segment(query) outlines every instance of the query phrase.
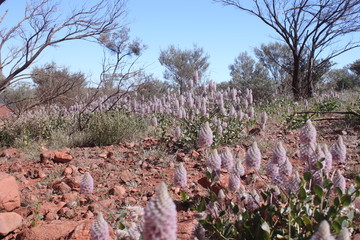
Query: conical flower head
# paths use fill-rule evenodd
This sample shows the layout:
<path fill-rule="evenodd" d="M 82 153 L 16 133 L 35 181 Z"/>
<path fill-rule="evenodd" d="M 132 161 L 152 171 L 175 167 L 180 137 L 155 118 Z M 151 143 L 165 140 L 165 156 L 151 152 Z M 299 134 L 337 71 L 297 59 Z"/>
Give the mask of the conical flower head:
<path fill-rule="evenodd" d="M 248 196 L 246 198 L 247 201 L 246 208 L 249 212 L 252 212 L 260 208 L 260 197 L 255 189 L 254 189 L 251 194 L 248 194 Z"/>
<path fill-rule="evenodd" d="M 310 171 L 312 167 L 312 159 L 314 159 L 314 155 L 316 154 L 316 142 L 309 142 L 311 143 L 301 144 L 300 145 L 300 160 L 304 162 L 305 162 L 306 168 L 307 168 L 306 171 Z"/>
<path fill-rule="evenodd" d="M 245 170 L 243 166 L 240 158 L 235 158 L 234 165 L 232 169 L 232 172 L 240 178 L 240 177 L 245 175 Z"/>
<path fill-rule="evenodd" d="M 145 208 L 144 213 L 144 221 L 143 240 L 176 240 L 177 230 L 177 216 L 176 207 L 173 201 L 169 195 L 166 184 L 162 182 L 158 187 L 155 195 L 148 203 Z"/>
<path fill-rule="evenodd" d="M 261 159 L 261 153 L 257 145 L 257 144 L 256 140 L 249 148 L 246 153 L 245 164 L 246 162 L 247 167 L 252 168 L 256 169 L 254 170 L 258 170 L 260 169 Z"/>
<path fill-rule="evenodd" d="M 208 157 L 207 164 L 208 167 L 213 170 L 216 171 L 220 170 L 221 166 L 221 159 L 218 153 L 217 149 L 214 149 L 213 151 L 212 149 Z"/>
<path fill-rule="evenodd" d="M 262 111 L 261 118 L 261 125 L 265 125 L 267 121 L 267 115 L 265 111 L 263 113 Z"/>
<path fill-rule="evenodd" d="M 205 122 L 201 128 L 201 129 L 199 133 L 198 140 L 198 146 L 201 147 L 209 147 L 212 145 L 213 141 L 213 133 L 210 127 L 209 122 Z"/>
<path fill-rule="evenodd" d="M 285 162 L 285 163 L 280 166 L 280 173 L 287 176 L 291 176 L 292 175 L 292 171 L 293 167 L 291 163 L 287 158 Z"/>
<path fill-rule="evenodd" d="M 180 126 L 177 126 L 175 129 L 175 137 L 179 139 L 182 137 L 182 134 Z"/>
<path fill-rule="evenodd" d="M 193 236 L 192 240 L 193 239 L 202 240 L 206 240 L 205 232 L 206 234 L 204 227 L 200 224 L 198 223 L 194 229 L 192 234 Z"/>
<path fill-rule="evenodd" d="M 226 197 L 225 193 L 224 193 L 223 189 L 220 189 L 217 195 L 217 200 L 220 202 L 224 201 Z"/>
<path fill-rule="evenodd" d="M 272 163 L 275 164 L 281 165 L 285 163 L 286 159 L 286 151 L 282 144 L 281 140 L 280 142 L 278 142 L 273 150 L 273 152 L 271 160 Z"/>
<path fill-rule="evenodd" d="M 331 147 L 331 153 L 334 161 L 343 162 L 345 162 L 346 156 L 346 147 L 341 136 L 339 136 L 337 140 Z"/>
<path fill-rule="evenodd" d="M 108 240 L 109 238 L 109 227 L 106 221 L 105 221 L 101 212 L 99 212 L 96 219 L 93 223 L 90 230 L 90 234 L 91 240 Z"/>
<path fill-rule="evenodd" d="M 313 236 L 312 236 L 310 240 L 334 240 L 334 238 L 331 234 L 330 229 L 330 227 L 327 221 L 325 220 L 323 220 L 320 224 L 318 229 Z"/>
<path fill-rule="evenodd" d="M 324 160 L 323 164 L 325 173 L 329 174 L 332 168 L 332 155 L 328 149 L 328 147 L 325 143 L 324 145 L 323 143 L 322 148 L 324 155 L 325 160 Z"/>
<path fill-rule="evenodd" d="M 254 108 L 251 106 L 248 111 L 248 114 L 249 118 L 255 117 L 254 116 Z"/>
<path fill-rule="evenodd" d="M 174 184 L 181 187 L 186 187 L 187 183 L 187 172 L 182 162 L 175 168 L 174 180 Z"/>
<path fill-rule="evenodd" d="M 156 116 L 153 116 L 151 120 L 151 122 L 152 126 L 157 127 L 158 124 Z"/>
<path fill-rule="evenodd" d="M 221 168 L 229 170 L 231 170 L 233 166 L 233 156 L 230 149 L 227 147 L 226 146 L 223 152 L 222 152 L 220 156 L 221 158 Z"/>
<path fill-rule="evenodd" d="M 230 191 L 234 192 L 238 190 L 239 189 L 241 184 L 240 183 L 240 179 L 236 174 L 232 173 L 231 173 L 229 177 L 228 187 Z"/>
<path fill-rule="evenodd" d="M 317 134 L 316 130 L 312 123 L 310 119 L 308 119 L 305 124 L 300 130 L 300 143 L 303 144 L 314 142 L 316 142 L 316 138 Z"/>
<path fill-rule="evenodd" d="M 91 194 L 93 192 L 94 188 L 94 181 L 92 177 L 89 172 L 85 172 L 85 173 L 82 178 L 80 182 L 80 193 L 83 194 Z"/>
<path fill-rule="evenodd" d="M 350 234 L 347 228 L 342 228 L 342 229 L 339 233 L 336 239 L 337 240 L 351 240 L 350 235 Z"/>
<path fill-rule="evenodd" d="M 341 188 L 339 189 L 343 192 L 341 193 L 345 193 L 346 187 L 346 181 L 344 177 L 341 173 L 340 170 L 337 170 L 336 176 L 335 174 L 333 181 L 335 189 L 336 188 Z"/>
<path fill-rule="evenodd" d="M 300 185 L 301 181 L 301 179 L 298 172 L 296 172 L 292 177 L 290 182 L 288 186 L 288 191 L 291 193 L 296 194 L 299 190 Z"/>

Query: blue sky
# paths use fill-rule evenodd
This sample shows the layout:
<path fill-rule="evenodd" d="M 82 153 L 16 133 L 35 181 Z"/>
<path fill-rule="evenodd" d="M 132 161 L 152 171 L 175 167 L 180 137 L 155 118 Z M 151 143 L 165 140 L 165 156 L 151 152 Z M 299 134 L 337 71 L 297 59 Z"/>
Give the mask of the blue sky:
<path fill-rule="evenodd" d="M 127 20 L 131 37 L 140 39 L 148 48 L 139 60 L 139 64 L 146 67 L 145 71 L 161 79 L 164 69 L 158 61 L 160 50 L 172 45 L 182 49 L 192 49 L 194 44 L 202 48 L 210 57 L 209 78 L 218 82 L 225 81 L 230 79 L 228 66 L 233 63 L 240 52 L 247 51 L 251 54 L 254 47 L 258 47 L 263 43 L 267 43 L 276 40 L 276 34 L 268 27 L 255 17 L 249 15 L 233 7 L 223 7 L 221 4 L 208 0 L 129 0 L 127 5 L 128 13 Z M 96 80 L 100 74 L 103 54 L 103 49 L 94 43 L 82 41 L 74 41 L 61 44 L 57 48 L 47 49 L 35 64 L 40 65 L 53 61 L 62 66 L 67 66 L 73 71 L 82 71 L 91 79 Z M 18 1 L 7 0 L 0 8 L 1 14 L 5 9 L 9 9 L 9 21 L 22 16 L 23 12 Z M 341 67 L 360 58 L 360 49 L 355 49 L 333 60 L 339 64 L 335 67 Z"/>

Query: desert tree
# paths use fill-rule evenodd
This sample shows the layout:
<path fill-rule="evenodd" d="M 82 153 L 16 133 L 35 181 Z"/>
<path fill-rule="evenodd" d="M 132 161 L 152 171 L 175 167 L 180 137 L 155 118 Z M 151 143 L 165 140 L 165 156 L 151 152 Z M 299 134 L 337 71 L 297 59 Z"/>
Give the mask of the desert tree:
<path fill-rule="evenodd" d="M 208 60 L 210 56 L 206 54 L 203 49 L 194 45 L 192 49 L 187 49 L 183 50 L 171 45 L 166 49 L 161 51 L 159 61 L 166 69 L 164 73 L 164 78 L 170 82 L 174 85 L 180 88 L 180 91 L 183 92 L 186 90 L 187 84 L 192 77 L 195 71 L 198 71 L 199 76 L 200 80 L 205 74 L 209 66 Z"/>
<path fill-rule="evenodd" d="M 295 99 L 312 97 L 314 92 L 314 73 L 313 69 L 324 64 L 328 64 L 330 60 L 339 55 L 354 48 L 359 47 L 359 39 L 351 39 L 345 43 L 346 38 L 342 38 L 354 32 L 358 32 L 360 28 L 360 0 L 320 0 L 316 1 L 308 0 L 289 0 L 285 1 L 275 0 L 253 0 L 249 1 L 231 0 L 214 0 L 225 5 L 233 6 L 241 10 L 249 13 L 255 16 L 276 32 L 278 36 L 289 48 L 292 56 L 291 73 L 292 80 L 291 83 L 292 91 Z M 301 74 L 301 65 L 306 62 L 305 74 Z"/>
<path fill-rule="evenodd" d="M 104 52 L 102 66 L 102 70 L 99 82 L 94 83 L 94 87 L 89 89 L 89 91 L 80 111 L 79 110 L 78 123 L 79 129 L 83 130 L 87 125 L 89 118 L 83 118 L 83 114 L 96 111 L 102 106 L 107 105 L 106 111 L 110 111 L 118 108 L 122 108 L 119 103 L 133 93 L 137 91 L 137 89 L 146 78 L 143 72 L 145 67 L 140 66 L 137 64 L 140 57 L 146 47 L 139 39 L 132 40 L 129 35 L 130 29 L 124 26 L 116 31 L 101 34 L 97 41 L 104 47 Z"/>
<path fill-rule="evenodd" d="M 360 77 L 360 59 L 358 60 L 357 60 L 350 64 L 349 69 L 359 77 Z"/>
<path fill-rule="evenodd" d="M 80 99 L 83 94 L 86 84 L 86 78 L 84 74 L 80 72 L 71 73 L 69 69 L 65 67 L 59 67 L 53 62 L 40 67 L 36 67 L 32 70 L 31 75 L 32 80 L 36 85 L 36 96 L 38 100 L 38 104 L 48 104 L 46 105 L 56 104 L 56 105 L 69 107 L 76 103 Z"/>
<path fill-rule="evenodd" d="M 275 82 L 270 78 L 268 69 L 261 63 L 252 58 L 247 52 L 241 52 L 235 60 L 234 63 L 229 66 L 231 78 L 230 82 L 230 86 L 239 89 L 243 91 L 247 89 L 252 89 L 254 98 L 257 99 L 265 99 L 270 100 L 274 93 Z"/>
<path fill-rule="evenodd" d="M 92 5 L 87 2 L 83 5 L 70 10 L 62 11 L 60 5 L 52 0 L 40 0 L 36 1 L 29 1 L 26 6 L 22 19 L 12 25 L 4 26 L 4 20 L 8 12 L 8 9 L 0 16 L 0 73 L 4 76 L 0 82 L 0 92 L 7 88 L 10 84 L 22 79 L 29 77 L 25 73 L 38 57 L 42 55 L 45 49 L 59 45 L 61 43 L 79 39 L 96 41 L 101 36 L 119 29 L 124 23 L 122 21 L 126 15 L 125 0 L 100 0 Z"/>
<path fill-rule="evenodd" d="M 348 89 L 353 89 L 356 87 L 360 87 L 360 77 L 357 75 L 351 72 L 348 67 L 344 67 L 340 69 L 333 69 L 326 74 L 326 82 L 329 87 L 336 90 L 336 91 L 340 91 Z"/>
<path fill-rule="evenodd" d="M 14 113 L 14 114 L 19 115 L 37 106 L 44 105 L 49 106 L 54 104 L 58 106 L 69 107 L 75 104 L 83 95 L 85 91 L 86 81 L 85 75 L 81 72 L 71 73 L 69 69 L 65 67 L 60 67 L 56 65 L 57 64 L 53 62 L 42 66 L 38 66 L 32 69 L 31 74 L 30 74 L 32 82 L 27 81 L 19 82 L 10 86 L 2 93 L 1 98 L 6 105 L 10 106 Z"/>
<path fill-rule="evenodd" d="M 262 44 L 259 48 L 255 48 L 254 52 L 260 63 L 261 63 L 268 68 L 272 78 L 277 84 L 279 88 L 280 92 L 287 93 L 291 91 L 291 86 L 292 62 L 293 64 L 291 51 L 287 45 L 279 42 L 273 42 L 275 43 Z M 329 60 L 317 59 L 312 70 L 312 81 L 314 86 L 320 84 L 324 79 L 324 74 L 328 72 L 333 65 Z M 300 76 L 306 76 L 307 66 L 307 56 L 308 52 L 306 50 L 300 62 Z M 322 62 L 322 64 L 318 63 Z"/>

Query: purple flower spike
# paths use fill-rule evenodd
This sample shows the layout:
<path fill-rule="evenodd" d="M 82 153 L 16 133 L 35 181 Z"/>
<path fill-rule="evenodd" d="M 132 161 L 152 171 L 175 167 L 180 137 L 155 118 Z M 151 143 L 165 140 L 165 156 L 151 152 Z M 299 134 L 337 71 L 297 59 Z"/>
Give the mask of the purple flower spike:
<path fill-rule="evenodd" d="M 300 143 L 303 144 L 312 143 L 316 142 L 316 138 L 317 134 L 316 130 L 311 121 L 312 120 L 307 120 L 305 124 L 300 130 Z"/>
<path fill-rule="evenodd" d="M 231 175 L 230 173 L 228 185 L 229 190 L 233 192 L 237 191 L 240 187 L 241 183 L 240 185 L 240 179 L 236 174 L 232 173 Z"/>
<path fill-rule="evenodd" d="M 331 153 L 334 161 L 343 162 L 345 162 L 346 156 L 346 147 L 341 136 L 339 136 L 337 140 L 331 147 Z"/>
<path fill-rule="evenodd" d="M 310 240 L 335 240 L 333 236 L 331 235 L 330 231 L 330 227 L 327 221 L 325 220 L 323 220 L 320 224 L 318 229 L 313 236 L 312 236 Z"/>
<path fill-rule="evenodd" d="M 272 158 L 271 157 L 271 162 L 274 164 L 283 165 L 285 162 L 287 158 L 286 157 L 286 151 L 282 144 L 281 140 L 280 142 L 277 143 L 273 151 Z"/>
<path fill-rule="evenodd" d="M 144 219 L 143 240 L 176 240 L 177 230 L 177 217 L 176 206 L 173 201 L 169 195 L 166 184 L 162 182 L 158 187 L 155 195 L 148 203 L 145 208 L 144 213 Z"/>
<path fill-rule="evenodd" d="M 218 153 L 217 149 L 215 149 L 211 151 L 208 157 L 207 164 L 207 166 L 211 169 L 215 171 L 219 171 L 221 167 L 221 159 Z"/>
<path fill-rule="evenodd" d="M 99 212 L 96 219 L 93 223 L 90 230 L 90 234 L 91 240 L 108 240 L 109 238 L 109 227 L 106 221 L 105 221 L 101 212 Z"/>
<path fill-rule="evenodd" d="M 178 167 L 175 168 L 174 183 L 176 185 L 182 187 L 186 187 L 187 183 L 187 172 L 182 162 L 181 162 Z"/>
<path fill-rule="evenodd" d="M 350 234 L 348 229 L 346 228 L 342 228 L 342 229 L 339 233 L 336 239 L 337 240 L 351 240 Z"/>
<path fill-rule="evenodd" d="M 297 172 L 292 176 L 290 184 L 288 186 L 288 191 L 291 193 L 295 194 L 299 191 L 299 187 L 301 182 L 301 180 L 298 172 Z"/>
<path fill-rule="evenodd" d="M 340 170 L 337 170 L 336 176 L 335 174 L 333 181 L 335 189 L 336 187 L 341 188 L 339 189 L 343 192 L 341 193 L 345 193 L 346 189 L 346 181 L 342 174 L 341 174 Z"/>
<path fill-rule="evenodd" d="M 198 140 L 198 146 L 201 147 L 209 147 L 212 145 L 213 141 L 213 133 L 208 122 L 205 122 L 201 129 L 199 133 Z"/>
<path fill-rule="evenodd" d="M 158 124 L 156 116 L 152 116 L 154 117 L 151 119 L 151 122 L 152 126 L 157 127 Z"/>
<path fill-rule="evenodd" d="M 291 163 L 287 158 L 284 164 L 280 166 L 280 170 L 281 174 L 288 176 L 291 176 L 292 175 L 292 171 L 293 167 Z"/>
<path fill-rule="evenodd" d="M 261 129 L 264 130 L 265 130 L 265 126 L 267 121 L 267 116 L 266 112 L 263 112 L 261 116 Z"/>
<path fill-rule="evenodd" d="M 227 147 L 226 146 L 223 152 L 222 151 L 220 158 L 221 156 L 221 168 L 229 170 L 231 170 L 233 166 L 233 156 L 230 149 Z"/>
<path fill-rule="evenodd" d="M 324 167 L 324 169 L 325 173 L 329 174 L 332 168 L 332 155 L 328 149 L 328 147 L 325 143 L 324 145 L 323 143 L 322 148 L 324 155 L 324 157 L 325 159 L 323 163 Z"/>
<path fill-rule="evenodd" d="M 258 170 L 260 169 L 261 159 L 261 153 L 257 145 L 257 144 L 256 140 L 249 148 L 246 153 L 245 164 L 246 162 L 247 167 L 252 168 L 256 169 L 254 170 Z"/>
<path fill-rule="evenodd" d="M 238 158 L 236 158 L 234 162 L 234 166 L 233 167 L 232 172 L 238 176 L 240 179 L 240 177 L 245 175 L 245 170 L 240 159 Z"/>
<path fill-rule="evenodd" d="M 202 225 L 198 223 L 194 229 L 192 234 L 194 239 L 202 240 L 206 240 L 205 232 L 206 234 L 205 230 Z"/>
<path fill-rule="evenodd" d="M 94 181 L 92 177 L 89 172 L 85 172 L 85 173 L 82 178 L 80 182 L 80 193 L 83 194 L 92 194 L 92 193 L 94 189 Z"/>
<path fill-rule="evenodd" d="M 175 136 L 178 140 L 179 139 L 182 137 L 182 132 L 180 126 L 177 126 L 175 130 Z"/>

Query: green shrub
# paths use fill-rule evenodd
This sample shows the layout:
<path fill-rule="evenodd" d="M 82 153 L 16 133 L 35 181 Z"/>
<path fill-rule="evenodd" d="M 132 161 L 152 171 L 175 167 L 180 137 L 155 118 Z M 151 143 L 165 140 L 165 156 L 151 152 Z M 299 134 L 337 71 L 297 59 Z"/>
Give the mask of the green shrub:
<path fill-rule="evenodd" d="M 86 129 L 85 129 L 87 137 L 84 143 L 88 146 L 99 146 L 115 144 L 124 141 L 129 141 L 133 140 L 138 137 L 146 131 L 148 123 L 145 119 L 123 111 L 110 111 L 105 113 L 93 113 Z"/>
<path fill-rule="evenodd" d="M 316 230 L 318 224 L 323 220 L 327 220 L 330 224 L 332 232 L 338 234 L 342 227 L 350 228 L 354 227 L 353 222 L 356 212 L 353 208 L 349 207 L 360 194 L 360 175 L 356 176 L 355 185 L 349 186 L 343 194 L 339 188 L 335 189 L 332 180 L 323 175 L 323 184 L 312 186 L 310 172 L 306 172 L 301 179 L 300 185 L 297 191 L 293 193 L 289 193 L 283 186 L 276 186 L 280 189 L 280 193 L 276 194 L 274 189 L 269 187 L 267 189 L 258 192 L 260 201 L 255 209 L 249 209 L 249 201 L 242 197 L 238 197 L 238 203 L 234 203 L 232 199 L 226 198 L 220 202 L 213 190 L 209 189 L 209 197 L 202 198 L 194 209 L 200 212 L 206 213 L 205 217 L 198 221 L 206 230 L 208 239 L 235 239 L 239 240 L 254 239 L 292 239 L 305 240 L 310 238 Z M 209 211 L 206 206 L 216 205 L 218 210 Z M 210 182 L 215 182 L 211 173 L 207 173 Z M 251 192 L 246 199 L 255 197 Z M 247 196 L 242 191 L 239 196 Z M 224 189 L 225 193 L 228 191 Z"/>

